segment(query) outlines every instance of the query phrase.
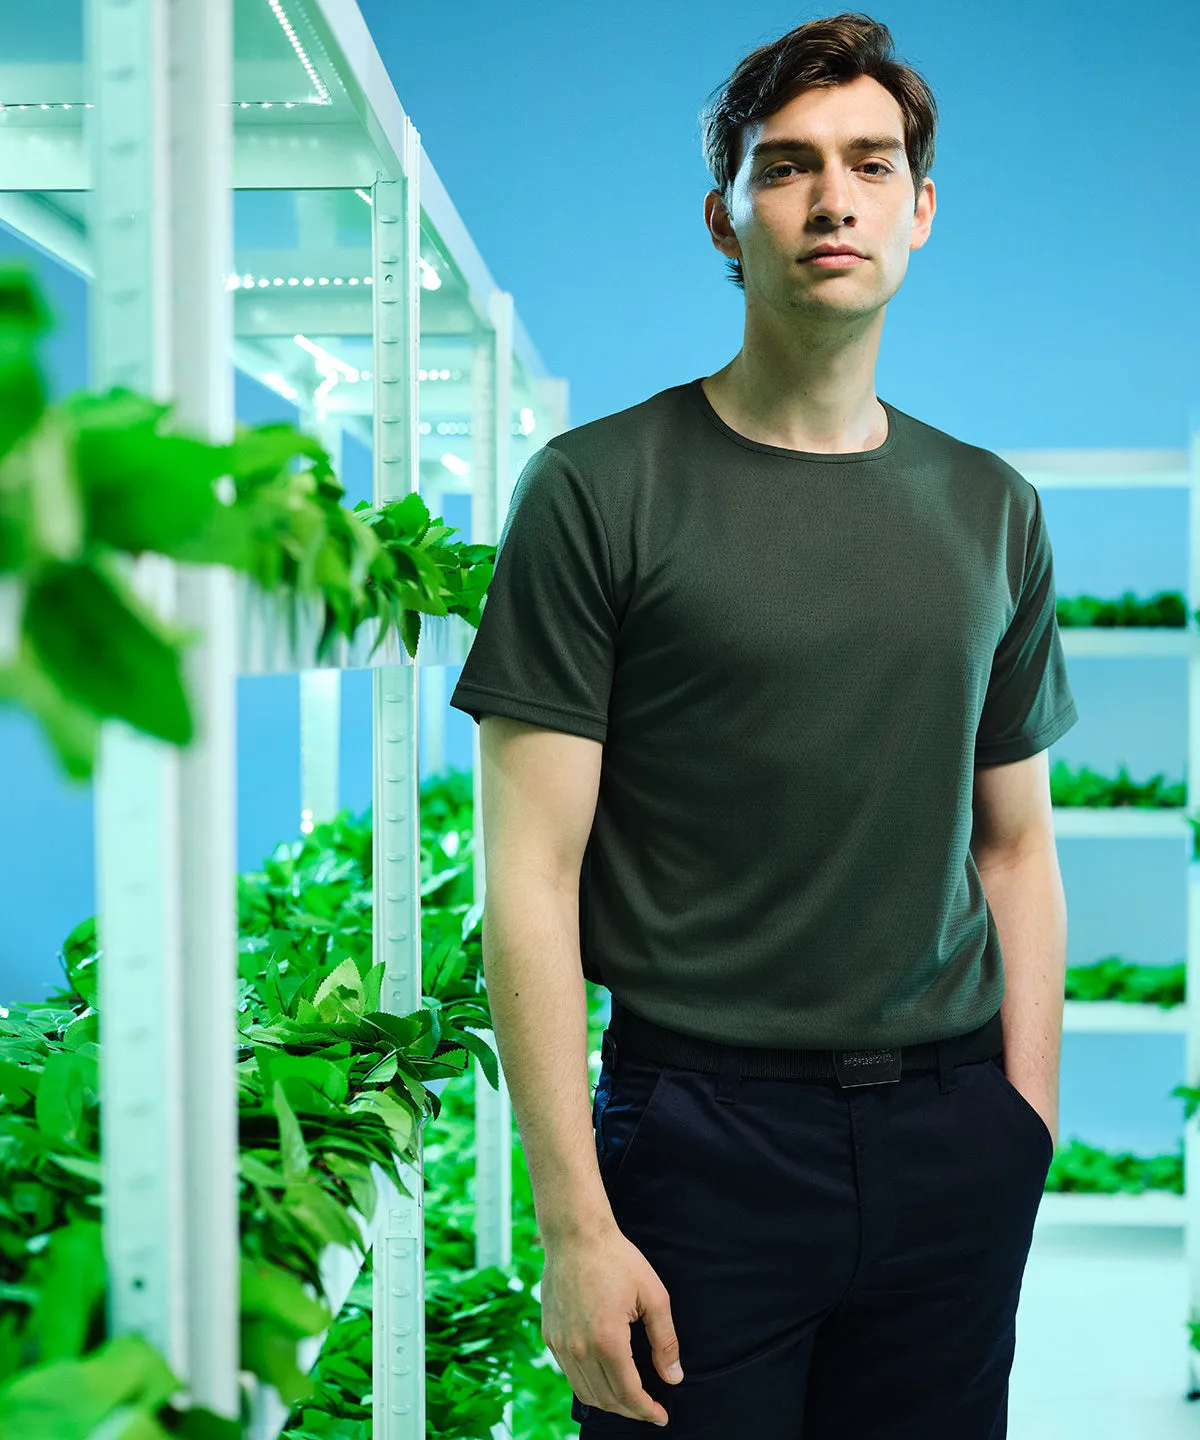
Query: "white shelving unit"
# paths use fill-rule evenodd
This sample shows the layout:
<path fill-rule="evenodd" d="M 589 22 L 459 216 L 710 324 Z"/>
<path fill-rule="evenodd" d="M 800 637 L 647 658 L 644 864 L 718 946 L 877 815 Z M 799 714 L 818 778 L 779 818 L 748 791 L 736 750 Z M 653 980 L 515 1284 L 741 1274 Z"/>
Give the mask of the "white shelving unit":
<path fill-rule="evenodd" d="M 1187 847 L 1187 914 L 1186 1003 L 1169 1008 L 1113 1002 L 1065 1002 L 1064 1032 L 1185 1035 L 1185 1083 L 1196 1084 L 1200 1066 L 1200 864 L 1192 860 L 1193 831 L 1185 816 L 1196 806 L 1195 782 L 1200 773 L 1200 728 L 1193 718 L 1200 713 L 1200 634 L 1191 613 L 1200 606 L 1200 436 L 1194 432 L 1188 450 L 1110 450 L 998 451 L 1038 489 L 1114 489 L 1187 488 L 1189 495 L 1188 628 L 1064 628 L 1060 631 L 1066 656 L 1122 659 L 1176 657 L 1188 662 L 1189 708 L 1185 806 L 1155 810 L 1054 807 L 1055 837 L 1077 839 L 1172 839 Z M 1190 1314 L 1200 1317 L 1200 1186 L 1189 1179 L 1200 1174 L 1197 1129 L 1193 1121 L 1184 1130 L 1185 1194 L 1099 1195 L 1047 1193 L 1042 1202 L 1038 1224 L 1125 1225 L 1184 1228 Z M 1185 1351 L 1185 1395 L 1200 1396 L 1200 1354 L 1189 1346 Z"/>
<path fill-rule="evenodd" d="M 471 542 L 494 543 L 516 478 L 532 451 L 567 426 L 567 382 L 548 375 L 507 294 L 496 286 L 405 115 L 354 0 L 42 0 L 39 35 L 54 35 L 55 53 L 22 53 L 18 37 L 0 59 L 0 221 L 91 281 L 91 389 L 120 383 L 176 404 L 179 422 L 219 440 L 233 433 L 233 366 L 290 398 L 337 462 L 345 432 L 371 447 L 375 504 L 419 489 L 435 516 L 450 492 L 471 494 Z M 165 614 L 204 631 L 187 664 L 199 739 L 183 753 L 113 723 L 105 727 L 95 787 L 98 910 L 101 924 L 105 1234 L 112 1333 L 139 1332 L 159 1347 L 201 1405 L 238 1415 L 237 1119 L 235 1077 L 235 676 L 300 671 L 304 830 L 337 808 L 339 671 L 369 665 L 373 674 L 374 960 L 385 963 L 382 1008 L 408 1014 L 421 1006 L 418 714 L 433 771 L 444 765 L 445 666 L 464 659 L 474 631 L 458 617 L 425 617 L 415 666 L 395 637 L 368 659 L 373 632 L 339 644 L 324 664 L 315 663 L 316 605 L 300 604 L 295 624 L 240 576 L 142 557 L 132 573 L 139 590 Z M 360 1221 L 374 1264 L 373 1431 L 378 1440 L 424 1437 L 424 1234 L 421 1174 L 405 1173 L 412 1200 L 384 1181 L 374 1224 Z M 477 1264 L 511 1264 L 511 1111 L 506 1087 L 493 1092 L 477 1062 Z M 354 1253 L 331 1246 L 321 1264 L 336 1311 L 358 1272 Z M 287 1418 L 277 1395 L 259 1387 L 251 1433 L 270 1440 Z"/>

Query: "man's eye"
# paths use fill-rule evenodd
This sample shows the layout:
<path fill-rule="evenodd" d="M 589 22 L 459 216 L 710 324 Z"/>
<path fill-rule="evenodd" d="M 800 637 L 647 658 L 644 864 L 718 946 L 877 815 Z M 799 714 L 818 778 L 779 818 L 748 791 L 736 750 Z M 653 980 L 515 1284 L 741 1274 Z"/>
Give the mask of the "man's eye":
<path fill-rule="evenodd" d="M 763 174 L 763 178 L 769 178 L 777 171 L 787 169 L 798 170 L 802 168 L 795 165 L 790 162 L 781 162 L 767 169 Z M 866 162 L 860 168 L 865 169 L 871 167 L 880 170 L 884 173 L 890 173 L 890 167 L 882 162 Z"/>

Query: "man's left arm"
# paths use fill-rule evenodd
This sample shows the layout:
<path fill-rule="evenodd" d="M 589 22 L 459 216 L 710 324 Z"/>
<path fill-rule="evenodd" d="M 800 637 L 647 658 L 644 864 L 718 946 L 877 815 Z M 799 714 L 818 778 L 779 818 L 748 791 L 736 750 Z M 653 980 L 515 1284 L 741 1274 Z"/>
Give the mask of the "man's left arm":
<path fill-rule="evenodd" d="M 1020 761 L 975 769 L 971 848 L 999 937 L 1005 972 L 1005 993 L 1001 1005 L 1005 1076 L 1041 1115 L 1057 1145 L 1059 1088 L 1068 912 L 1057 858 L 1048 776 L 1048 751 Z"/>

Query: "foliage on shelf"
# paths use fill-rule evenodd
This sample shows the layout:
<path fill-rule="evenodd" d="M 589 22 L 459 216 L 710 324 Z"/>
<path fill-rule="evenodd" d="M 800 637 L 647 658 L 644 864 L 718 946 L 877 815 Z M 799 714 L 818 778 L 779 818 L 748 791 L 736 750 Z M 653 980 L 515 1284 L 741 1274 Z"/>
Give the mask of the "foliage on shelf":
<path fill-rule="evenodd" d="M 1090 1146 L 1074 1137 L 1069 1143 L 1056 1146 L 1045 1186 L 1047 1193 L 1141 1194 L 1162 1191 L 1184 1194 L 1183 1143 L 1181 1139 L 1177 1153 L 1140 1158 L 1128 1152 L 1115 1153 Z M 1193 1100 L 1188 1113 L 1192 1113 L 1196 1107 Z"/>
<path fill-rule="evenodd" d="M 416 656 L 423 614 L 457 614 L 477 628 L 493 568 L 495 546 L 451 542 L 455 528 L 433 518 L 416 492 L 375 507 L 364 501 L 348 510 L 327 453 L 315 439 L 287 423 L 239 428 L 227 445 L 180 432 L 172 423 L 172 407 L 117 386 L 102 394 L 80 392 L 50 406 L 37 350 L 53 322 L 36 278 L 23 266 L 0 266 L 0 703 L 19 703 L 37 718 L 68 775 L 86 779 L 93 771 L 99 723 L 112 717 L 177 746 L 189 743 L 194 726 L 182 671 L 182 650 L 195 636 L 159 614 L 129 580 L 129 559 L 149 553 L 196 565 L 221 564 L 250 576 L 261 589 L 289 599 L 315 597 L 324 611 L 317 657 L 324 659 L 337 635 L 351 637 L 364 622 L 378 621 L 375 647 L 397 630 L 410 657 Z"/>
<path fill-rule="evenodd" d="M 1060 627 L 1144 627 L 1187 628 L 1188 616 L 1185 597 L 1179 591 L 1161 591 L 1146 600 L 1141 600 L 1131 591 L 1126 591 L 1117 600 L 1106 600 L 1087 594 L 1057 600 L 1056 613 Z M 1193 615 L 1200 620 L 1200 610 Z"/>
<path fill-rule="evenodd" d="M 416 1128 L 441 1102 L 422 1082 L 459 1075 L 473 1052 L 493 1087 L 499 1083 L 496 1054 L 472 1029 L 491 1029 L 485 994 L 477 985 L 479 910 L 469 903 L 439 904 L 463 885 L 465 872 L 438 847 L 423 852 L 423 1006 L 413 1016 L 392 1016 L 377 1010 L 383 967 L 371 965 L 370 823 L 342 817 L 300 841 L 279 847 L 260 872 L 239 879 L 239 1216 L 242 1241 L 242 1354 L 244 1367 L 276 1387 L 287 1404 L 302 1401 L 312 1385 L 295 1364 L 296 1341 L 324 1329 L 332 1320 L 320 1290 L 319 1255 L 331 1241 L 361 1248 L 350 1208 L 370 1219 L 377 1197 L 369 1165 L 374 1161 L 405 1191 L 395 1160 L 415 1161 Z M 65 1391 L 39 1433 L 38 1374 L 57 1360 L 80 1361 L 107 1339 L 99 1216 L 100 1162 L 98 968 L 94 919 L 74 928 L 60 954 L 68 986 L 39 1006 L 14 1006 L 0 1024 L 0 1325 L 0 1375 L 13 1377 L 0 1390 L 0 1432 L 60 1439 L 82 1421 Z M 443 811 L 464 786 L 450 782 Z"/>
<path fill-rule="evenodd" d="M 1065 999 L 1069 1001 L 1117 1001 L 1129 1003 L 1152 1004 L 1165 1008 L 1183 1004 L 1186 997 L 1186 962 L 1169 965 L 1135 964 L 1123 961 L 1115 954 L 1085 966 L 1071 966 L 1066 969 Z"/>
<path fill-rule="evenodd" d="M 1085 766 L 1076 770 L 1061 758 L 1051 766 L 1049 774 L 1052 804 L 1059 806 L 1104 808 L 1119 807 L 1162 808 L 1183 807 L 1187 802 L 1185 781 L 1167 783 L 1160 773 L 1142 785 L 1130 780 L 1126 766 L 1120 765 L 1117 778 L 1113 779 Z"/>

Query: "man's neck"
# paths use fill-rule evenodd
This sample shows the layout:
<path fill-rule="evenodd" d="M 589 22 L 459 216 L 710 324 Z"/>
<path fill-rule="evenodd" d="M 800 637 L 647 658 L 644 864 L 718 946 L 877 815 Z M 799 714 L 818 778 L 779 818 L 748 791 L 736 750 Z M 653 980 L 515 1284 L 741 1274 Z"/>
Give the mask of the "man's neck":
<path fill-rule="evenodd" d="M 879 448 L 886 439 L 890 422 L 870 383 L 864 395 L 849 396 L 830 385 L 817 386 L 819 393 L 792 393 L 774 383 L 748 381 L 741 352 L 726 367 L 701 381 L 707 398 L 722 420 L 745 438 L 789 449 L 819 453 L 851 453 Z"/>

